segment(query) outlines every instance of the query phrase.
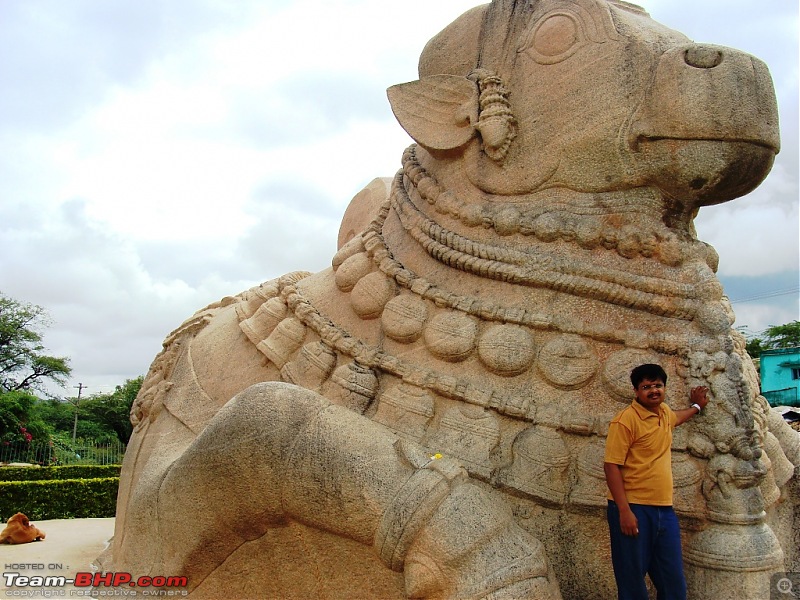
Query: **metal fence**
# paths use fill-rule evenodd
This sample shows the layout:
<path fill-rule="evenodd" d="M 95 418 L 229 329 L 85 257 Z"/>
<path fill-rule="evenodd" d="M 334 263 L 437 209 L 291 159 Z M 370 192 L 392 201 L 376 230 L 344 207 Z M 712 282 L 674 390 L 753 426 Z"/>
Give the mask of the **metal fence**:
<path fill-rule="evenodd" d="M 87 444 L 70 445 L 51 441 L 52 442 L 31 443 L 19 442 L 0 444 L 0 464 L 21 463 L 44 465 L 58 465 L 79 464 L 96 465 L 121 464 L 125 452 L 126 446 L 120 442 L 99 445 Z"/>

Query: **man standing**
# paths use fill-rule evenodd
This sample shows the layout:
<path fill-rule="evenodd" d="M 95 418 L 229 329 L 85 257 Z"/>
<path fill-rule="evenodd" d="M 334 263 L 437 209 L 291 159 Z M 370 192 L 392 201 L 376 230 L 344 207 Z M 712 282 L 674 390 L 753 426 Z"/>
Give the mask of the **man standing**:
<path fill-rule="evenodd" d="M 702 411 L 708 402 L 706 386 L 693 388 L 690 393 L 691 407 L 674 411 L 665 403 L 667 376 L 661 365 L 645 364 L 634 368 L 630 375 L 636 399 L 612 419 L 606 443 L 604 470 L 609 490 L 608 513 L 612 558 L 619 600 L 648 600 L 644 575 L 649 574 L 658 592 L 658 600 L 686 600 L 686 585 L 683 568 L 679 525 L 673 509 L 673 483 L 671 463 L 672 430 Z"/>

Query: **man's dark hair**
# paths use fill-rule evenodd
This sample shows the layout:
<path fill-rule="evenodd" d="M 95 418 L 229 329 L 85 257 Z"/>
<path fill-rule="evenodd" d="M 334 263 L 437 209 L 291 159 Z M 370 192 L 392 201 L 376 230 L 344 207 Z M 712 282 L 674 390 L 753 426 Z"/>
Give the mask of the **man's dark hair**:
<path fill-rule="evenodd" d="M 661 366 L 657 364 L 644 364 L 634 368 L 631 373 L 630 378 L 634 388 L 638 388 L 639 384 L 645 379 L 656 381 L 660 380 L 665 386 L 667 382 L 667 374 Z"/>

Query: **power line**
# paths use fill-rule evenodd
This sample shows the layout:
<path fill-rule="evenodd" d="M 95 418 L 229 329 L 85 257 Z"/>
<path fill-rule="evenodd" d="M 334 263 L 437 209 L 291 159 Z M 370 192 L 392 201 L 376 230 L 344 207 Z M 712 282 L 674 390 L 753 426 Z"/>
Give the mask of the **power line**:
<path fill-rule="evenodd" d="M 745 303 L 757 300 L 771 298 L 786 295 L 800 293 L 800 286 L 788 289 L 766 292 L 756 295 L 734 300 L 733 298 L 729 300 L 731 304 Z"/>

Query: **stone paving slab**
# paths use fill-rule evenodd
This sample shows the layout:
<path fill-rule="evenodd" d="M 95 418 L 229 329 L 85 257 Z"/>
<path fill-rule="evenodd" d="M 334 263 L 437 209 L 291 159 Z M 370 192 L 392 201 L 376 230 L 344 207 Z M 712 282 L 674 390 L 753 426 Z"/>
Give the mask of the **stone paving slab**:
<path fill-rule="evenodd" d="M 0 582 L 0 598 L 21 597 L 35 598 L 50 597 L 79 597 L 78 592 L 89 591 L 74 586 L 54 587 L 8 585 L 10 573 L 18 573 L 22 576 L 31 577 L 63 576 L 67 578 L 74 578 L 77 572 L 94 572 L 93 563 L 107 546 L 114 533 L 115 518 L 94 518 L 34 521 L 35 525 L 46 534 L 46 540 L 18 545 L 0 545 L 0 563 L 3 567 L 3 578 Z"/>

